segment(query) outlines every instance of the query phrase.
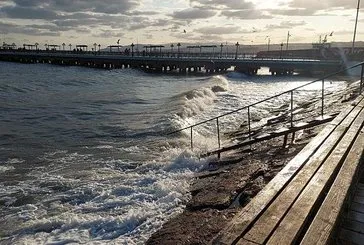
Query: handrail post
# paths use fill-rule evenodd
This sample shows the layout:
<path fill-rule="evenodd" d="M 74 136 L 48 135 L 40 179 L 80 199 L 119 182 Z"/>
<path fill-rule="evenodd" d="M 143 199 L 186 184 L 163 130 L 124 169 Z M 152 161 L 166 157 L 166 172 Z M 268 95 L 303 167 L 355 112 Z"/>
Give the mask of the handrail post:
<path fill-rule="evenodd" d="M 290 126 L 292 129 L 293 125 L 293 90 L 291 90 L 291 91 L 290 95 L 291 93 L 290 106 L 291 107 L 290 114 Z"/>
<path fill-rule="evenodd" d="M 190 130 L 190 134 L 191 142 L 190 140 L 191 146 L 191 150 L 193 150 L 193 128 L 191 125 Z"/>
<path fill-rule="evenodd" d="M 321 105 L 322 103 L 321 108 L 321 117 L 323 117 L 324 113 L 324 79 L 322 79 L 322 99 L 321 103 L 322 101 Z"/>
<path fill-rule="evenodd" d="M 248 106 L 247 110 L 248 110 L 247 114 L 248 112 L 248 125 L 249 139 L 251 139 L 251 130 L 250 115 L 250 106 Z"/>
<path fill-rule="evenodd" d="M 364 62 L 361 66 L 362 69 L 361 70 L 360 85 L 360 95 L 362 92 L 363 86 L 363 82 L 364 68 Z"/>
<path fill-rule="evenodd" d="M 220 135 L 219 122 L 219 118 L 218 117 L 216 118 L 217 130 L 218 144 L 218 148 L 219 150 L 221 146 L 220 141 Z"/>

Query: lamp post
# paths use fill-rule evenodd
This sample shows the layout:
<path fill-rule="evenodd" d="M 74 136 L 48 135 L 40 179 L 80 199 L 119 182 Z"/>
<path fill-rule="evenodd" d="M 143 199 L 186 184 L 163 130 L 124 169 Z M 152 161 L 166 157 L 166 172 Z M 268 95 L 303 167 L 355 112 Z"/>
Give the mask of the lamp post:
<path fill-rule="evenodd" d="M 131 44 L 132 52 L 132 58 L 134 55 L 134 45 L 135 47 L 134 43 Z"/>
<path fill-rule="evenodd" d="M 62 43 L 63 50 L 64 52 L 66 44 L 64 43 Z"/>
<path fill-rule="evenodd" d="M 357 8 L 356 19 L 355 24 L 353 37 L 352 48 L 351 53 L 354 53 L 355 40 L 357 27 L 358 18 L 360 7 L 360 0 L 358 0 Z"/>
<path fill-rule="evenodd" d="M 282 50 L 284 45 L 283 42 L 280 44 L 281 49 L 280 50 L 280 59 L 282 59 Z"/>
<path fill-rule="evenodd" d="M 93 44 L 94 48 L 95 53 L 97 51 L 96 46 L 97 48 L 97 43 L 95 43 Z"/>
<path fill-rule="evenodd" d="M 38 45 L 40 44 L 36 42 L 35 45 L 36 50 L 38 50 Z"/>
<path fill-rule="evenodd" d="M 72 47 L 72 44 L 67 45 L 69 46 L 71 52 Z"/>
<path fill-rule="evenodd" d="M 101 44 L 98 44 L 98 49 L 99 47 L 98 51 L 100 52 L 101 46 Z"/>
<path fill-rule="evenodd" d="M 180 57 L 180 48 L 181 44 L 179 43 L 177 44 L 178 50 L 178 57 Z"/>
<path fill-rule="evenodd" d="M 239 43 L 238 42 L 235 44 L 236 48 L 235 59 L 237 59 L 238 53 Z"/>
<path fill-rule="evenodd" d="M 288 50 L 289 38 L 291 36 L 288 30 L 287 37 L 286 50 Z"/>
<path fill-rule="evenodd" d="M 222 54 L 223 46 L 224 46 L 222 42 L 220 45 L 221 50 L 220 51 L 220 58 L 222 58 Z"/>

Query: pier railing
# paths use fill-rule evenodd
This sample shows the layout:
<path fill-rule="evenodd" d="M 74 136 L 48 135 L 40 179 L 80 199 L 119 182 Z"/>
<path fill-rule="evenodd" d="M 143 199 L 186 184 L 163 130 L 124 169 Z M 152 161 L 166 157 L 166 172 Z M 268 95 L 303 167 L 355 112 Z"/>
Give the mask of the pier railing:
<path fill-rule="evenodd" d="M 319 114 L 323 119 L 325 111 L 324 109 L 325 105 L 325 80 L 333 77 L 350 71 L 358 67 L 361 67 L 360 78 L 359 90 L 359 94 L 362 94 L 363 88 L 364 62 L 362 62 L 357 64 L 330 74 L 318 79 L 286 91 L 264 99 L 259 101 L 237 109 L 203 121 L 197 123 L 183 128 L 172 132 L 167 133 L 167 135 L 172 135 L 184 131 L 188 130 L 190 137 L 190 147 L 192 151 L 194 148 L 194 143 L 193 130 L 198 126 L 205 125 L 215 121 L 216 127 L 217 150 L 220 150 L 222 146 L 221 143 L 221 118 L 246 110 L 247 126 L 247 131 L 246 133 L 249 140 L 252 134 L 252 118 L 251 114 L 252 108 L 258 105 L 266 102 L 270 100 L 278 98 L 284 96 L 289 97 L 288 123 L 286 120 L 285 122 L 290 128 L 294 127 L 295 120 L 294 115 L 294 92 L 298 91 L 298 90 L 316 83 L 321 83 L 320 96 L 319 100 L 320 104 L 319 108 L 320 110 Z"/>
<path fill-rule="evenodd" d="M 236 54 L 235 52 L 225 52 L 221 53 L 215 52 L 192 52 L 180 51 L 179 53 L 175 51 L 151 52 L 152 51 L 145 52 L 141 51 L 137 51 L 125 53 L 124 51 L 85 51 L 63 50 L 41 50 L 5 49 L 0 49 L 0 53 L 8 53 L 10 52 L 16 54 L 32 54 L 63 55 L 61 54 L 70 55 L 75 55 L 98 56 L 105 56 L 137 58 L 174 58 L 182 59 L 186 58 L 207 59 L 219 59 L 224 60 L 239 59 L 239 60 L 243 59 L 268 60 L 302 60 L 319 60 L 317 57 L 317 59 L 301 56 L 303 57 L 298 56 L 294 57 L 288 56 L 274 57 L 257 56 L 256 53 L 246 52 L 240 52 Z"/>

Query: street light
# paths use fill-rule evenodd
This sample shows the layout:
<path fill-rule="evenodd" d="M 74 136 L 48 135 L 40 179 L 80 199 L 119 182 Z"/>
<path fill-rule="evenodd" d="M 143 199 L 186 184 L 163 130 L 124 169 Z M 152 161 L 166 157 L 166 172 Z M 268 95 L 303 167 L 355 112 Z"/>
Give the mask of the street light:
<path fill-rule="evenodd" d="M 288 50 L 289 38 L 291 35 L 289 32 L 289 30 L 287 34 L 287 39 L 286 50 Z"/>
<path fill-rule="evenodd" d="M 281 49 L 280 50 L 280 59 L 282 59 L 282 50 L 284 45 L 283 42 L 280 44 Z"/>
<path fill-rule="evenodd" d="M 356 19 L 355 24 L 353 37 L 352 48 L 351 53 L 354 53 L 355 40 L 357 27 L 358 18 L 360 6 L 360 0 L 358 0 L 357 11 L 356 15 Z"/>
<path fill-rule="evenodd" d="M 97 48 L 97 43 L 95 43 L 93 44 L 94 48 L 95 53 L 97 51 L 96 46 Z"/>
<path fill-rule="evenodd" d="M 220 45 L 221 50 L 220 51 L 220 58 L 222 58 L 222 54 L 223 46 L 224 46 L 222 42 Z"/>
<path fill-rule="evenodd" d="M 177 44 L 178 50 L 178 57 L 180 57 L 180 48 L 181 44 L 179 43 Z"/>
<path fill-rule="evenodd" d="M 132 52 L 132 58 L 134 55 L 134 45 L 135 47 L 134 43 L 131 44 Z"/>
<path fill-rule="evenodd" d="M 100 52 L 101 46 L 101 44 L 98 44 L 99 51 L 98 49 L 99 53 Z"/>
<path fill-rule="evenodd" d="M 235 45 L 236 47 L 235 59 L 237 59 L 238 51 L 239 45 L 238 41 Z"/>
<path fill-rule="evenodd" d="M 72 44 L 67 45 L 69 46 L 71 52 L 72 47 Z"/>

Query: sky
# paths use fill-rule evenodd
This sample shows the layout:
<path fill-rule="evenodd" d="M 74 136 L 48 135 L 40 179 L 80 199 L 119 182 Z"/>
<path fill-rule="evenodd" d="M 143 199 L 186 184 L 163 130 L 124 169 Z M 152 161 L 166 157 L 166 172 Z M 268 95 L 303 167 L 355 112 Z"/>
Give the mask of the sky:
<path fill-rule="evenodd" d="M 14 42 L 18 45 L 39 43 L 40 45 L 49 44 L 82 44 L 91 45 L 95 43 L 103 46 L 116 45 L 120 38 L 120 45 L 129 45 L 133 43 L 151 44 L 184 43 L 196 43 L 201 44 L 218 43 L 265 44 L 269 39 L 271 44 L 285 42 L 289 30 L 291 43 L 307 43 L 318 42 L 321 35 L 322 40 L 327 34 L 327 42 L 352 41 L 357 5 L 357 0 L 173 0 L 22 0 L 0 0 L 0 40 L 10 44 Z M 364 40 L 364 11 L 359 14 L 358 30 L 356 40 Z"/>

